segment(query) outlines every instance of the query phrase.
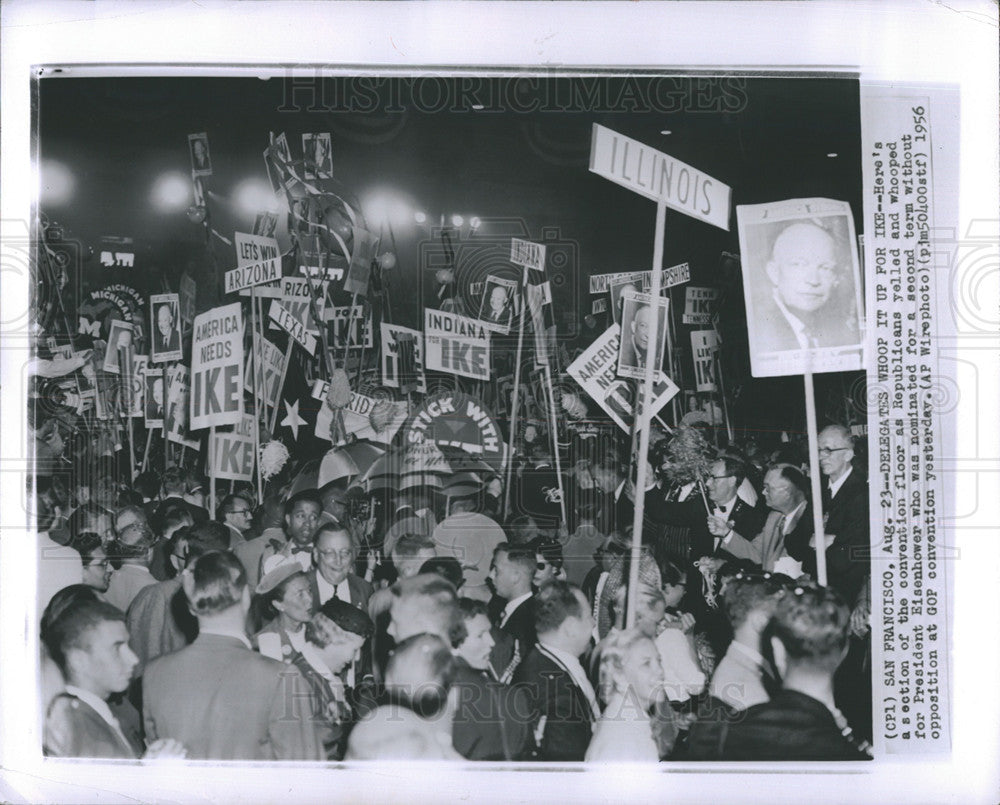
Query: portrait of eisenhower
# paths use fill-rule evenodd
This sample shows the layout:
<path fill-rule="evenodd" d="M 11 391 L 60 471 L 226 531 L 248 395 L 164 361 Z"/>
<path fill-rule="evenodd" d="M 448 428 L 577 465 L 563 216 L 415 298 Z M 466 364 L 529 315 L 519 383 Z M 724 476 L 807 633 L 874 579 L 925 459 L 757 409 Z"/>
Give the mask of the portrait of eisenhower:
<path fill-rule="evenodd" d="M 861 331 L 857 276 L 858 266 L 853 244 L 853 230 L 846 214 L 839 214 L 741 225 L 746 263 L 744 270 L 748 299 L 748 325 L 752 353 L 759 354 L 799 350 L 849 347 L 861 344 Z"/>

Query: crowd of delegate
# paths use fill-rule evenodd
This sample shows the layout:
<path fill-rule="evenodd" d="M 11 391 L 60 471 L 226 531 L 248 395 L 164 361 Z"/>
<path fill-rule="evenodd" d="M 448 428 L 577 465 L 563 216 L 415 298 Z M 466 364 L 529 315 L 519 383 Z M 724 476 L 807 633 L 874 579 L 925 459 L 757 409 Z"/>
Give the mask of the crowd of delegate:
<path fill-rule="evenodd" d="M 870 539 L 864 446 L 843 426 L 829 425 L 818 434 L 822 501 L 812 499 L 803 442 L 743 443 L 720 448 L 701 484 L 671 483 L 669 441 L 652 448 L 636 592 L 628 595 L 636 489 L 625 464 L 614 451 L 571 465 L 563 478 L 561 507 L 550 452 L 537 446 L 513 473 L 514 515 L 504 518 L 501 478 L 444 498 L 437 491 L 419 488 L 384 494 L 374 514 L 372 496 L 344 479 L 321 489 L 282 490 L 257 502 L 251 485 L 235 484 L 209 512 L 205 481 L 175 467 L 126 479 L 106 457 L 73 456 L 73 477 L 36 476 L 44 752 L 55 757 L 348 761 L 416 758 L 461 761 L 865 760 L 871 756 L 870 607 Z M 827 585 L 818 585 L 813 506 L 822 508 Z"/>

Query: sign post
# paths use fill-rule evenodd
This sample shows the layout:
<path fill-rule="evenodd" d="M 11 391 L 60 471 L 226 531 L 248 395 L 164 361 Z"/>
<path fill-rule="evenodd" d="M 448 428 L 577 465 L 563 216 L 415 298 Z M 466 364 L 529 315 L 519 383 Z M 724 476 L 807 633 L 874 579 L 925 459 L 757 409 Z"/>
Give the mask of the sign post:
<path fill-rule="evenodd" d="M 730 187 L 668 155 L 594 123 L 589 170 L 657 202 L 650 294 L 654 299 L 659 296 L 662 283 L 663 240 L 666 206 L 729 231 Z M 638 433 L 635 503 L 630 571 L 628 585 L 627 626 L 634 625 L 641 550 L 646 471 L 657 347 L 659 340 L 659 317 L 653 315 L 640 398 L 636 405 L 635 421 Z"/>

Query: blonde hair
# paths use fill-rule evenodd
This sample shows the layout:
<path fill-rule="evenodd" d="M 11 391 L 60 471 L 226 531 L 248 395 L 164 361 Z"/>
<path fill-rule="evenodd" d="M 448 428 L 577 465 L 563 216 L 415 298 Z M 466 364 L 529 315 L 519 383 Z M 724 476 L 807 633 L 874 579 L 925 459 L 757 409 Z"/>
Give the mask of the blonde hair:
<path fill-rule="evenodd" d="M 601 698 L 606 702 L 616 690 L 616 675 L 621 673 L 624 669 L 626 655 L 631 648 L 642 640 L 652 640 L 647 635 L 635 628 L 620 630 L 612 630 L 600 644 L 599 684 Z"/>

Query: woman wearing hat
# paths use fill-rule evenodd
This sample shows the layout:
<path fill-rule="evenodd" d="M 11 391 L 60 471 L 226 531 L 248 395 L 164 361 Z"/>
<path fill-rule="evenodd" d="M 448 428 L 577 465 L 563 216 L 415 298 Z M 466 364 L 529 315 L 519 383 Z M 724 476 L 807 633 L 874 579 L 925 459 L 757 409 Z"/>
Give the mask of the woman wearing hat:
<path fill-rule="evenodd" d="M 262 613 L 265 623 L 262 629 L 253 636 L 255 645 L 260 654 L 282 661 L 289 662 L 294 653 L 302 651 L 306 641 L 304 627 L 311 617 L 314 604 L 308 578 L 297 562 L 286 562 L 273 569 L 262 578 L 255 591 L 258 597 L 258 611 Z"/>

